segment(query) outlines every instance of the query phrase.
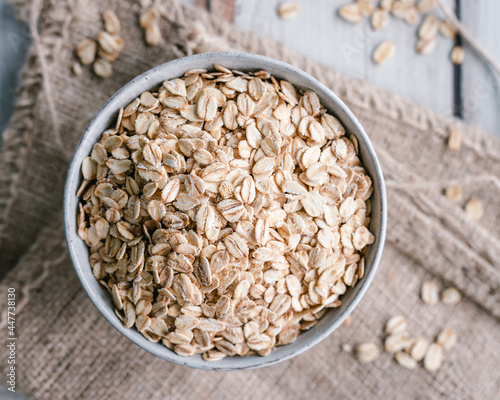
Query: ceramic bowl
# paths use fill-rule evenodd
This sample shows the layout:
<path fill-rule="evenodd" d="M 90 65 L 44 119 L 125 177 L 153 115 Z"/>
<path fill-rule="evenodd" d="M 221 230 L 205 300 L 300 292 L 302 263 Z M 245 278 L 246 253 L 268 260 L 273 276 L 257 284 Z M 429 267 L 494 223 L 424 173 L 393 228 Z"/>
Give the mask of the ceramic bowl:
<path fill-rule="evenodd" d="M 358 304 L 366 292 L 376 272 L 384 245 L 387 218 L 386 211 L 386 194 L 383 176 L 378 160 L 368 136 L 356 117 L 340 99 L 320 82 L 296 67 L 274 59 L 258 55 L 232 52 L 195 55 L 175 60 L 158 66 L 133 79 L 108 100 L 89 124 L 82 136 L 73 155 L 67 176 L 64 197 L 64 224 L 67 243 L 74 267 L 83 286 L 96 307 L 115 329 L 142 348 L 159 357 L 174 363 L 194 368 L 223 371 L 249 369 L 272 365 L 300 354 L 318 343 L 338 328 Z M 111 296 L 94 278 L 88 258 L 90 250 L 77 234 L 77 219 L 78 199 L 75 195 L 82 179 L 80 170 L 83 159 L 89 155 L 93 146 L 99 139 L 102 134 L 113 122 L 119 109 L 126 106 L 143 92 L 159 86 L 163 81 L 182 76 L 185 71 L 197 68 L 213 69 L 215 63 L 229 68 L 244 71 L 264 69 L 276 77 L 287 80 L 298 88 L 305 90 L 309 89 L 317 93 L 323 106 L 341 121 L 347 131 L 358 139 L 360 157 L 373 182 L 372 209 L 370 230 L 374 233 L 376 240 L 370 247 L 365 257 L 366 262 L 365 275 L 354 287 L 349 288 L 342 298 L 342 305 L 327 312 L 314 327 L 301 333 L 293 343 L 275 348 L 270 355 L 263 357 L 256 355 L 227 357 L 217 362 L 206 362 L 198 355 L 191 357 L 182 357 L 159 343 L 150 342 L 134 329 L 125 328 L 115 314 Z"/>

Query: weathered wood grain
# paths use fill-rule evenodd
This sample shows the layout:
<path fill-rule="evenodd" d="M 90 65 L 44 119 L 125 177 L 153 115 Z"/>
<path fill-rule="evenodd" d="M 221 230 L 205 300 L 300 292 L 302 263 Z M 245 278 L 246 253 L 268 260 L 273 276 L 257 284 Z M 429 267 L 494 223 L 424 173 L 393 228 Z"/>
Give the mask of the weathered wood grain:
<path fill-rule="evenodd" d="M 451 115 L 453 108 L 453 68 L 448 56 L 453 44 L 451 40 L 440 38 L 433 54 L 426 56 L 415 53 L 416 37 L 416 28 L 392 17 L 386 28 L 378 32 L 372 30 L 367 20 L 359 25 L 353 25 L 341 19 L 337 14 L 337 9 L 347 1 L 341 0 L 316 0 L 312 2 L 306 0 L 298 1 L 302 9 L 296 19 L 288 21 L 281 21 L 275 12 L 279 2 L 266 0 L 236 0 L 238 12 L 234 21 L 239 27 L 282 42 L 290 48 L 333 67 L 353 77 L 366 80 L 386 90 L 412 99 L 428 106 L 439 112 Z M 379 66 L 372 63 L 371 56 L 375 45 L 384 40 L 392 40 L 396 45 L 396 56 L 385 65 Z"/>
<path fill-rule="evenodd" d="M 488 66 L 469 49 L 466 46 L 466 57 L 462 67 L 463 73 L 463 80 L 462 84 L 464 119 L 468 122 L 477 125 L 495 135 L 500 136 L 500 77 L 496 76 Z M 500 1 L 484 0 L 467 0 L 462 2 L 462 21 L 474 37 L 500 62 L 500 26 L 499 22 L 500 10 Z"/>
<path fill-rule="evenodd" d="M 234 22 L 238 27 L 281 42 L 290 48 L 333 67 L 353 77 L 366 80 L 386 90 L 406 97 L 423 104 L 445 115 L 454 115 L 454 97 L 461 97 L 464 119 L 500 136 L 500 82 L 485 65 L 466 48 L 466 60 L 462 68 L 459 85 L 455 84 L 454 68 L 448 59 L 454 41 L 440 37 L 436 48 L 431 55 L 423 56 L 415 52 L 416 28 L 392 17 L 388 27 L 379 32 L 373 31 L 367 21 L 356 26 L 342 20 L 337 14 L 337 10 L 346 0 L 297 0 L 302 10 L 295 19 L 284 21 L 279 18 L 276 11 L 281 1 L 259 0 L 183 0 L 184 3 L 201 6 L 230 21 L 232 12 Z M 497 39 L 500 33 L 500 24 L 496 23 L 500 11 L 500 2 L 488 0 L 467 0 L 461 2 L 462 19 L 465 25 L 484 46 L 500 59 L 500 43 Z M 382 66 L 375 65 L 371 59 L 374 47 L 382 40 L 392 40 L 396 45 L 396 54 L 393 60 Z M 447 0 L 449 7 L 454 8 L 456 0 Z"/>

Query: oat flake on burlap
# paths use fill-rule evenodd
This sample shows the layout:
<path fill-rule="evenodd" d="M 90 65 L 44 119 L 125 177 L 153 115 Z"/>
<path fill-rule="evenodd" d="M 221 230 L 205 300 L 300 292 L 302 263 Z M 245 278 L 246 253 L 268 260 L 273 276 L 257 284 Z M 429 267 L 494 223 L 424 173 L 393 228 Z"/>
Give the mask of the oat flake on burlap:
<path fill-rule="evenodd" d="M 147 47 L 138 21 L 141 4 L 114 0 L 91 1 L 57 0 L 15 0 L 18 16 L 36 28 L 18 96 L 16 114 L 4 135 L 0 164 L 0 249 L 2 269 L 12 268 L 0 283 L 0 292 L 5 300 L 8 286 L 17 288 L 18 364 L 18 389 L 32 399 L 232 399 L 291 398 L 400 399 L 497 399 L 500 395 L 498 368 L 500 357 L 500 141 L 479 130 L 438 115 L 425 108 L 351 78 L 288 50 L 281 45 L 242 31 L 198 9 L 186 8 L 174 0 L 160 1 L 162 41 L 157 47 Z M 387 179 L 389 203 L 388 239 L 381 266 L 370 290 L 353 315 L 352 324 L 340 328 L 314 348 L 287 362 L 260 370 L 229 373 L 196 371 L 165 362 L 138 348 L 112 328 L 91 303 L 75 275 L 65 247 L 62 223 L 62 196 L 67 165 L 75 145 L 88 122 L 109 97 L 133 77 L 158 64 L 188 54 L 231 49 L 258 53 L 284 60 L 316 76 L 339 95 L 360 119 L 376 147 Z M 454 348 L 445 353 L 442 368 L 431 374 L 423 368 L 405 369 L 384 352 L 371 364 L 359 364 L 351 353 L 341 351 L 342 345 L 375 342 L 382 346 L 383 327 L 390 315 L 405 315 L 412 334 L 432 341 L 442 329 L 453 329 L 459 341 Z M 113 67 L 113 76 L 103 81 L 86 68 L 78 78 L 71 73 L 75 44 L 87 37 L 95 37 L 101 26 L 101 11 L 114 9 L 120 20 L 126 45 Z M 453 285 L 464 295 L 461 303 L 426 305 L 419 299 L 421 284 L 427 280 L 436 281 L 442 289 Z M 470 220 L 463 207 L 473 196 L 482 200 L 485 215 L 476 223 Z M 447 143 L 449 128 L 458 126 L 464 133 L 460 151 L 449 151 Z M 442 190 L 459 183 L 465 192 L 458 202 L 448 200 Z M 1 316 L 0 331 L 6 332 L 5 314 Z M 7 348 L 2 346 L 0 355 L 5 361 Z M 7 363 L 1 363 L 2 374 L 6 373 Z"/>

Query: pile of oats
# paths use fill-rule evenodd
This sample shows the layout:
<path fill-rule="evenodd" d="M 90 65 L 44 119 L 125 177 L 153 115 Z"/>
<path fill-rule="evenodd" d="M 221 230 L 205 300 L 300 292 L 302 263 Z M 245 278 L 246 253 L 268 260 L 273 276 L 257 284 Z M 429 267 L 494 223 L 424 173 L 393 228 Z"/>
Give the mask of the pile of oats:
<path fill-rule="evenodd" d="M 450 287 L 446 289 L 439 296 L 439 287 L 436 282 L 432 281 L 424 281 L 421 287 L 420 294 L 422 301 L 426 304 L 431 306 L 435 305 L 439 302 L 440 296 L 442 302 L 446 304 L 454 305 L 459 303 L 461 299 L 461 295 L 459 291 L 454 287 Z"/>
<path fill-rule="evenodd" d="M 445 352 L 451 350 L 457 343 L 457 335 L 453 329 L 442 329 L 436 336 L 433 342 L 421 336 L 412 336 L 408 331 L 408 321 L 403 315 L 394 315 L 387 320 L 384 330 L 385 336 L 383 346 L 385 352 L 393 356 L 395 361 L 401 366 L 407 369 L 416 369 L 420 361 L 423 367 L 429 372 L 436 372 L 442 365 Z M 381 354 L 380 346 L 376 343 L 370 342 L 366 342 L 356 345 L 354 355 L 361 364 L 371 363 L 378 359 Z M 425 281 L 422 286 L 420 295 L 423 302 L 428 305 L 436 305 L 439 301 L 439 287 L 435 281 Z M 441 302 L 446 305 L 457 305 L 461 300 L 461 294 L 455 287 L 448 287 L 441 294 Z M 351 352 L 353 347 L 347 343 L 342 346 L 343 351 Z"/>
<path fill-rule="evenodd" d="M 339 8 L 338 13 L 341 18 L 354 24 L 360 24 L 365 17 L 369 17 L 373 30 L 378 31 L 384 28 L 389 24 L 391 16 L 404 21 L 413 26 L 419 25 L 417 33 L 416 51 L 421 54 L 429 54 L 436 48 L 438 32 L 445 38 L 455 39 L 457 33 L 451 21 L 438 18 L 434 13 L 437 7 L 436 0 L 356 0 Z M 392 47 L 385 41 L 378 45 L 373 54 L 374 63 L 381 64 L 390 57 L 384 57 L 385 53 L 394 54 L 394 46 L 391 42 Z M 464 49 L 460 46 L 454 46 L 450 53 L 450 59 L 454 65 L 462 64 L 464 60 Z"/>
<path fill-rule="evenodd" d="M 407 331 L 407 322 L 405 317 L 401 315 L 397 315 L 390 318 L 386 324 L 385 332 L 388 336 L 385 338 L 384 347 L 387 353 L 394 354 L 394 358 L 398 364 L 407 369 L 415 369 L 421 361 L 423 366 L 428 372 L 435 372 L 441 367 L 443 360 L 444 350 L 449 350 L 454 347 L 457 342 L 457 337 L 455 332 L 450 329 L 441 330 L 437 336 L 434 342 L 430 343 L 426 338 L 420 336 L 416 337 L 412 337 Z"/>
<path fill-rule="evenodd" d="M 145 40 L 147 44 L 152 47 L 159 45 L 162 40 L 161 30 L 159 24 L 160 14 L 158 10 L 153 7 L 141 14 L 140 19 L 140 24 L 141 28 L 143 28 L 145 36 Z"/>
<path fill-rule="evenodd" d="M 445 351 L 451 350 L 457 344 L 457 334 L 451 329 L 443 329 L 437 335 L 434 342 L 430 342 L 425 338 L 421 336 L 412 337 L 407 330 L 407 321 L 405 317 L 401 315 L 395 315 L 388 320 L 385 326 L 384 333 L 386 336 L 384 342 L 384 348 L 385 352 L 393 356 L 395 361 L 402 367 L 409 369 L 416 369 L 420 361 L 423 367 L 429 372 L 436 372 L 442 365 Z M 364 364 L 373 362 L 378 359 L 381 354 L 380 346 L 372 342 L 364 342 L 355 347 L 355 354 L 356 358 L 359 362 Z M 352 347 L 343 345 L 345 349 L 350 351 Z"/>
<path fill-rule="evenodd" d="M 80 75 L 83 71 L 81 65 L 88 65 L 92 64 L 93 70 L 96 75 L 103 78 L 108 78 L 113 74 L 112 64 L 118 57 L 124 46 L 124 42 L 123 38 L 119 36 L 121 26 L 118 18 L 112 10 L 107 10 L 102 13 L 104 29 L 99 32 L 96 40 L 87 38 L 79 42 L 75 50 L 80 62 L 73 65 L 73 71 L 76 75 Z"/>
<path fill-rule="evenodd" d="M 111 292 L 117 315 L 126 327 L 136 327 L 149 341 L 162 343 L 184 357 L 200 353 L 206 361 L 218 360 L 226 356 L 254 354 L 268 355 L 275 346 L 293 343 L 300 331 L 310 329 L 327 310 L 341 305 L 341 296 L 364 275 L 364 254 L 375 237 L 368 231 L 372 183 L 361 163 L 355 138 L 348 138 L 342 124 L 321 106 L 318 96 L 312 91 L 301 92 L 287 81 L 280 81 L 266 72 L 245 73 L 215 66 L 216 71 L 190 70 L 181 78 L 165 81 L 160 88 L 142 94 L 119 112 L 115 126 L 104 133 L 82 165 L 83 182 L 77 194 L 81 197 L 78 220 L 79 234 L 90 248 L 90 262 L 95 277 Z"/>

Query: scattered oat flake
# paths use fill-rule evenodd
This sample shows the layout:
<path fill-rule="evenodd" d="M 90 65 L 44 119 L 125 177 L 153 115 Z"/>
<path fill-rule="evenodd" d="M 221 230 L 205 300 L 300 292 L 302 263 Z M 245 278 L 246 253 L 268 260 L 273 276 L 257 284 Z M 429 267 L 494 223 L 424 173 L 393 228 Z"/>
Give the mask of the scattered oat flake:
<path fill-rule="evenodd" d="M 463 195 L 463 189 L 458 185 L 453 185 L 445 189 L 445 191 L 446 197 L 451 201 L 456 202 L 462 199 Z"/>
<path fill-rule="evenodd" d="M 361 10 L 358 4 L 356 3 L 350 3 L 340 8 L 338 12 L 341 17 L 345 20 L 354 24 L 357 24 L 361 22 L 363 18 Z"/>
<path fill-rule="evenodd" d="M 75 62 L 72 66 L 72 72 L 77 76 L 81 75 L 83 72 L 81 64 L 77 62 Z"/>
<path fill-rule="evenodd" d="M 413 358 L 407 353 L 403 352 L 399 352 L 394 355 L 397 362 L 403 367 L 409 369 L 415 369 L 417 366 L 417 361 Z"/>
<path fill-rule="evenodd" d="M 104 23 L 105 30 L 109 33 L 113 35 L 119 34 L 120 30 L 120 22 L 116 14 L 111 10 L 105 10 L 102 15 Z"/>
<path fill-rule="evenodd" d="M 432 281 L 427 281 L 425 282 L 424 282 L 421 288 L 421 297 L 424 303 L 428 305 L 436 305 L 439 300 L 439 289 L 436 283 Z"/>
<path fill-rule="evenodd" d="M 476 222 L 478 221 L 483 217 L 484 213 L 484 208 L 483 203 L 479 199 L 474 197 L 469 200 L 465 207 L 465 210 L 467 214 L 471 220 Z"/>
<path fill-rule="evenodd" d="M 355 350 L 357 359 L 361 363 L 370 363 L 374 361 L 378 358 L 380 354 L 380 350 L 379 346 L 370 342 L 369 342 L 358 345 Z"/>
<path fill-rule="evenodd" d="M 93 69 L 96 75 L 103 78 L 107 78 L 111 76 L 112 74 L 112 67 L 110 63 L 109 62 L 102 59 L 99 59 L 95 61 L 93 65 Z"/>
<path fill-rule="evenodd" d="M 437 2 L 436 4 L 436 0 L 418 0 L 417 5 L 416 3 L 416 8 L 420 13 L 424 14 L 428 13 L 432 11 L 436 8 Z"/>
<path fill-rule="evenodd" d="M 448 140 L 448 146 L 450 150 L 454 151 L 458 151 L 461 147 L 463 135 L 462 131 L 458 128 L 456 127 L 452 127 L 454 128 L 450 128 Z"/>
<path fill-rule="evenodd" d="M 412 26 L 416 26 L 420 20 L 420 16 L 417 9 L 414 7 L 410 7 L 407 11 L 404 16 L 404 20 L 410 25 Z"/>
<path fill-rule="evenodd" d="M 145 39 L 147 44 L 152 47 L 156 46 L 161 42 L 162 38 L 162 37 L 159 25 L 155 20 L 145 27 Z"/>
<path fill-rule="evenodd" d="M 418 30 L 418 36 L 421 40 L 425 41 L 429 41 L 435 38 L 439 30 L 440 25 L 440 21 L 433 15 L 429 13 L 423 20 Z"/>
<path fill-rule="evenodd" d="M 393 8 L 395 1 L 396 0 L 381 0 L 380 3 L 380 8 L 381 8 L 387 11 L 391 11 Z"/>
<path fill-rule="evenodd" d="M 392 15 L 393 15 L 397 18 L 404 20 L 408 17 L 408 14 L 412 12 L 415 8 L 411 1 L 402 1 L 396 0 L 398 1 L 395 1 L 391 9 Z"/>
<path fill-rule="evenodd" d="M 436 343 L 440 344 L 445 350 L 449 350 L 455 346 L 457 342 L 457 336 L 455 332 L 451 329 L 446 329 L 444 330 L 443 330 L 439 333 L 437 338 Z"/>
<path fill-rule="evenodd" d="M 387 321 L 385 329 L 385 333 L 388 334 L 392 334 L 398 332 L 405 331 L 407 327 L 407 322 L 405 317 L 401 315 L 397 315 L 392 317 Z"/>
<path fill-rule="evenodd" d="M 450 39 L 451 39 L 455 38 L 456 32 L 455 28 L 451 22 L 447 20 L 442 20 L 440 23 L 439 31 L 443 37 Z"/>
<path fill-rule="evenodd" d="M 410 354 L 417 362 L 422 360 L 425 356 L 429 347 L 430 344 L 429 344 L 428 340 L 422 337 L 417 337 L 414 341 L 414 342 L 410 350 Z"/>
<path fill-rule="evenodd" d="M 457 304 L 459 303 L 461 299 L 461 295 L 459 291 L 455 288 L 451 287 L 444 290 L 441 296 L 441 300 L 444 304 L 453 305 Z"/>
<path fill-rule="evenodd" d="M 374 62 L 380 65 L 384 63 L 395 55 L 395 44 L 389 41 L 383 41 L 376 47 L 373 53 L 372 57 Z"/>
<path fill-rule="evenodd" d="M 429 347 L 424 358 L 424 367 L 427 371 L 431 372 L 435 372 L 441 367 L 443 359 L 443 348 L 440 344 L 432 343 Z"/>
<path fill-rule="evenodd" d="M 437 42 L 437 41 L 434 37 L 432 38 L 427 40 L 421 39 L 417 42 L 416 48 L 417 52 L 424 55 L 429 54 L 433 52 L 436 46 Z"/>
<path fill-rule="evenodd" d="M 356 0 L 356 4 L 357 4 L 363 16 L 370 16 L 373 12 L 375 7 L 374 6 L 375 1 L 373 0 Z"/>
<path fill-rule="evenodd" d="M 344 343 L 341 347 L 342 351 L 343 351 L 347 353 L 351 353 L 353 349 L 351 345 L 346 343 Z"/>
<path fill-rule="evenodd" d="M 295 2 L 282 2 L 278 8 L 278 14 L 281 19 L 287 20 L 295 18 L 299 13 L 300 9 L 299 5 Z"/>
<path fill-rule="evenodd" d="M 386 352 L 391 353 L 396 353 L 403 350 L 409 349 L 412 345 L 412 341 L 407 332 L 403 331 L 399 331 L 390 335 L 385 339 L 384 344 L 384 348 Z"/>
<path fill-rule="evenodd" d="M 160 15 L 157 9 L 153 7 L 143 12 L 140 16 L 140 27 L 145 28 L 153 22 L 159 19 Z"/>
<path fill-rule="evenodd" d="M 382 29 L 386 27 L 388 25 L 389 21 L 389 12 L 381 8 L 379 8 L 375 10 L 371 16 L 371 22 L 373 29 L 377 31 Z"/>
<path fill-rule="evenodd" d="M 83 65 L 88 65 L 94 62 L 96 54 L 97 48 L 97 44 L 94 40 L 88 39 L 83 39 L 76 47 L 76 53 L 80 60 Z"/>
<path fill-rule="evenodd" d="M 464 62 L 465 54 L 463 47 L 456 45 L 458 46 L 454 46 L 450 55 L 451 62 L 455 65 L 460 65 Z"/>
<path fill-rule="evenodd" d="M 97 40 L 99 45 L 103 52 L 109 54 L 113 54 L 121 50 L 121 44 L 122 46 L 121 40 L 105 31 L 100 31 L 97 36 Z"/>

